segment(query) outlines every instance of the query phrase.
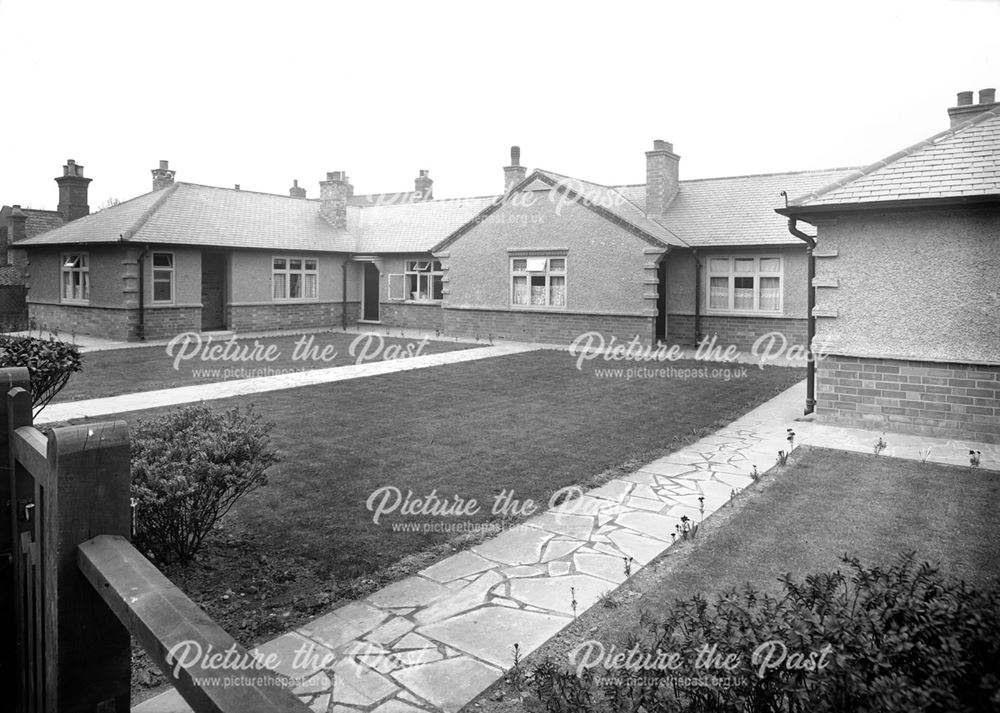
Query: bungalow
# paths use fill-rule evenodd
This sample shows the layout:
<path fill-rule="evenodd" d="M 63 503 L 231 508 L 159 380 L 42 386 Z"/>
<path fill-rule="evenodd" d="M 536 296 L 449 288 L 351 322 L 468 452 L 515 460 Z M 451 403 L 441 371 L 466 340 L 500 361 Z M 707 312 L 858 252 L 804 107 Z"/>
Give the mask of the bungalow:
<path fill-rule="evenodd" d="M 993 89 L 984 89 L 974 105 L 972 92 L 960 92 L 948 129 L 792 202 L 777 211 L 790 218 L 790 229 L 814 247 L 816 302 L 814 351 L 827 355 L 817 364 L 816 416 L 824 422 L 999 443 L 1000 439 L 1000 108 Z M 797 227 L 798 220 L 816 226 L 815 239 Z"/>
<path fill-rule="evenodd" d="M 779 332 L 792 343 L 805 343 L 808 295 L 806 246 L 788 233 L 773 209 L 782 203 L 779 194 L 811 191 L 841 176 L 847 169 L 680 181 L 678 157 L 669 143 L 657 140 L 647 153 L 645 184 L 606 186 L 544 170 L 526 171 L 514 146 L 500 195 L 460 199 L 433 199 L 430 175 L 421 170 L 410 193 L 357 196 L 344 172 L 328 173 L 317 200 L 308 200 L 296 181 L 286 196 L 176 182 L 166 161 L 152 171 L 154 191 L 16 244 L 28 252 L 29 312 L 33 322 L 50 328 L 131 339 L 166 337 L 182 331 L 318 328 L 360 323 L 428 329 L 450 334 L 564 343 L 589 330 L 616 337 L 692 344 L 706 335 L 745 348 L 766 333 Z"/>

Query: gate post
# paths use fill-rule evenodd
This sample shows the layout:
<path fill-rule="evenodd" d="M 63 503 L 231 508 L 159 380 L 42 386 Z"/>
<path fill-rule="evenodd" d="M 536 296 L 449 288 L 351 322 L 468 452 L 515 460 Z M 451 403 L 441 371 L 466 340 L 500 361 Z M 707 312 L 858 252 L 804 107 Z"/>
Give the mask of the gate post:
<path fill-rule="evenodd" d="M 77 565 L 77 546 L 99 534 L 131 537 L 129 436 L 126 422 L 118 421 L 54 428 L 48 436 L 47 458 L 49 465 L 48 513 L 43 525 L 47 546 L 44 556 L 46 587 L 45 599 L 47 638 L 54 646 L 46 655 L 47 681 L 56 681 L 56 709 L 61 713 L 128 713 L 130 705 L 131 644 L 129 633 L 82 574 Z"/>

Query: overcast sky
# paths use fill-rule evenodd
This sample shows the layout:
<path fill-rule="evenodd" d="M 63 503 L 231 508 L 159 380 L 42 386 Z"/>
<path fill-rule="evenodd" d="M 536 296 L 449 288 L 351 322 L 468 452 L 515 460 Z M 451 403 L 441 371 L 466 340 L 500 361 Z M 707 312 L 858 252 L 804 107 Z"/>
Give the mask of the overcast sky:
<path fill-rule="evenodd" d="M 59 196 L 53 179 L 69 157 L 86 166 L 92 210 L 111 197 L 124 200 L 151 190 L 150 169 L 166 158 L 181 181 L 286 194 L 294 177 L 315 197 L 325 171 L 346 170 L 358 192 L 410 190 L 419 169 L 429 169 L 438 198 L 499 192 L 510 144 L 522 146 L 522 163 L 605 183 L 644 182 L 645 152 L 658 137 L 674 143 L 683 179 L 867 164 L 945 128 L 957 91 L 1000 86 L 1000 0 L 652 2 L 419 2 L 390 3 L 55 0 L 0 0 L 0 136 L 0 203 L 54 209 Z"/>

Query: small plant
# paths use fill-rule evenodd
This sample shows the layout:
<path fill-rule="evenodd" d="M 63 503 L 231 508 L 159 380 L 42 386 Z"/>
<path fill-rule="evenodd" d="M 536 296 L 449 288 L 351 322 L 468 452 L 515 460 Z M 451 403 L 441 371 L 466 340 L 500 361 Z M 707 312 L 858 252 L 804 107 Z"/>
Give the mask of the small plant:
<path fill-rule="evenodd" d="M 970 450 L 969 453 L 970 467 L 974 468 L 978 468 L 980 466 L 981 458 L 981 452 L 977 450 Z"/>
<path fill-rule="evenodd" d="M 786 465 L 789 453 L 780 449 L 778 452 L 778 464 L 782 466 Z"/>
<path fill-rule="evenodd" d="M 184 564 L 193 558 L 217 523 L 241 497 L 267 483 L 266 470 L 280 460 L 270 442 L 271 424 L 264 423 L 251 407 L 245 410 L 234 408 L 221 413 L 200 404 L 177 410 L 154 420 L 139 420 L 131 430 L 131 494 L 135 501 L 135 540 L 138 546 L 162 562 L 178 561 Z"/>
<path fill-rule="evenodd" d="M 633 557 L 623 557 L 624 563 L 624 574 L 626 578 L 630 577 L 631 573 L 631 566 L 634 559 Z"/>
<path fill-rule="evenodd" d="M 523 687 L 526 677 L 523 669 L 521 665 L 521 657 L 519 643 L 513 643 L 512 650 L 513 665 L 508 673 L 507 678 L 508 683 L 518 688 Z"/>
<path fill-rule="evenodd" d="M 786 431 L 786 439 L 789 444 L 789 452 L 794 449 L 795 432 L 789 427 Z"/>
<path fill-rule="evenodd" d="M 680 530 L 682 537 L 682 539 L 687 540 L 690 534 L 691 530 L 691 522 L 687 515 L 683 515 L 680 519 Z"/>
<path fill-rule="evenodd" d="M 921 463 L 926 463 L 927 460 L 932 450 L 929 446 L 928 448 L 919 450 L 918 453 Z"/>
<path fill-rule="evenodd" d="M 571 586 L 571 606 L 574 618 L 577 616 L 577 611 L 578 603 L 575 596 L 575 588 Z"/>
<path fill-rule="evenodd" d="M 600 595 L 599 601 L 603 608 L 614 609 L 619 607 L 620 603 L 614 596 L 613 590 L 609 590 Z"/>
<path fill-rule="evenodd" d="M 676 541 L 676 532 L 672 532 L 671 535 L 671 541 L 672 543 Z"/>
<path fill-rule="evenodd" d="M 750 474 L 750 476 L 755 482 L 760 476 L 760 474 L 756 465 L 752 465 L 753 468 Z"/>
<path fill-rule="evenodd" d="M 878 439 L 874 445 L 874 453 L 876 457 L 880 455 L 882 451 L 883 451 L 887 448 L 887 444 L 883 437 L 884 435 L 883 433 Z"/>

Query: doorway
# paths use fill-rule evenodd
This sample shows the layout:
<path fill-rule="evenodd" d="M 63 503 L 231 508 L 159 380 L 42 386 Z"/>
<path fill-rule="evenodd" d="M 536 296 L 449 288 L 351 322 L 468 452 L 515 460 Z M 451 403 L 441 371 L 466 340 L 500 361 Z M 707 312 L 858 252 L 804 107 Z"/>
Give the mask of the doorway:
<path fill-rule="evenodd" d="M 202 308 L 201 327 L 203 331 L 221 330 L 226 328 L 225 306 L 226 302 L 226 284 L 227 258 L 226 253 L 202 252 L 201 296 Z"/>
<path fill-rule="evenodd" d="M 369 322 L 380 322 L 380 308 L 379 301 L 380 293 L 379 284 L 380 272 L 377 266 L 372 262 L 364 262 L 362 306 L 362 320 Z"/>

